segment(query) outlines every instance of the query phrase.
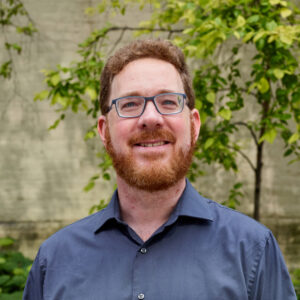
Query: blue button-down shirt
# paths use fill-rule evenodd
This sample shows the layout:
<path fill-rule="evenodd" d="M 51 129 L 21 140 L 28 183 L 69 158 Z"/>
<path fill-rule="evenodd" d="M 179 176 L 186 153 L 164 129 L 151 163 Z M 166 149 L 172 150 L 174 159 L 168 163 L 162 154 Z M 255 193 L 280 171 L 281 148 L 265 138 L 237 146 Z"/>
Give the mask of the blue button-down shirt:
<path fill-rule="evenodd" d="M 108 207 L 59 231 L 42 244 L 29 275 L 23 298 L 27 300 L 95 300 L 103 299 L 188 300 L 198 299 L 209 300 L 241 300 L 245 299 L 282 300 L 296 300 L 296 295 L 279 248 L 271 232 L 261 224 L 246 216 L 200 196 L 187 180 L 186 187 L 175 209 L 166 223 L 162 226 L 145 242 L 125 223 L 120 218 L 118 196 L 116 191 Z"/>

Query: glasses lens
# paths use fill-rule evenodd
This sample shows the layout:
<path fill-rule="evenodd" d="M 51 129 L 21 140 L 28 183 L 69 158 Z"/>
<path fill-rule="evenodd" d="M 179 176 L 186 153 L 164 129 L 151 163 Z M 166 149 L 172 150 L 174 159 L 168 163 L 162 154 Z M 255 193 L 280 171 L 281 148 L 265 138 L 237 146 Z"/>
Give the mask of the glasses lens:
<path fill-rule="evenodd" d="M 184 98 L 182 95 L 178 94 L 161 94 L 163 95 L 159 95 L 155 98 L 156 104 L 159 110 L 162 114 L 173 114 L 182 111 L 183 106 L 184 102 Z"/>
<path fill-rule="evenodd" d="M 117 101 L 117 108 L 120 115 L 126 117 L 131 117 L 138 116 L 142 112 L 144 105 L 144 98 L 142 97 L 130 97 L 126 98 L 123 98 Z"/>

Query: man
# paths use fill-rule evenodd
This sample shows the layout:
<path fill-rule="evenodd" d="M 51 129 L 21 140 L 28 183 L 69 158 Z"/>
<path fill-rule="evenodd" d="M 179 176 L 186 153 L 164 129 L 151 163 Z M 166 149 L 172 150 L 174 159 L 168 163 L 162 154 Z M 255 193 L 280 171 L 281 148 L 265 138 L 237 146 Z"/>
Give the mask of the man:
<path fill-rule="evenodd" d="M 23 299 L 71 300 L 122 299 L 173 299 L 239 300 L 246 299 L 281 300 L 297 299 L 278 246 L 271 232 L 262 225 L 239 213 L 200 196 L 185 178 L 200 129 L 200 119 L 198 111 L 194 107 L 194 97 L 189 76 L 182 52 L 169 42 L 160 40 L 135 41 L 121 49 L 108 60 L 101 77 L 100 103 L 102 114 L 98 122 L 98 130 L 105 147 L 112 158 L 117 175 L 117 189 L 107 208 L 61 230 L 48 239 L 41 247 L 31 270 L 25 290 Z"/>

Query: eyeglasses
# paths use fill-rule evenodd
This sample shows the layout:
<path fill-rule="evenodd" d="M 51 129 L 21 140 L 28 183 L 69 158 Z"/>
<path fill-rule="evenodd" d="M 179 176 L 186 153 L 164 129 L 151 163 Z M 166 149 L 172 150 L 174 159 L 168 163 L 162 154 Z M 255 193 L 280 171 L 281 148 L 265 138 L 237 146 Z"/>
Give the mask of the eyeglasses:
<path fill-rule="evenodd" d="M 179 93 L 163 93 L 152 97 L 134 96 L 128 96 L 119 98 L 112 100 L 112 103 L 108 109 L 108 113 L 112 108 L 114 104 L 119 117 L 126 118 L 133 118 L 138 117 L 142 115 L 145 109 L 147 101 L 151 101 L 154 105 L 156 109 L 160 114 L 165 115 L 171 115 L 181 113 L 184 107 L 184 101 L 187 95 Z"/>

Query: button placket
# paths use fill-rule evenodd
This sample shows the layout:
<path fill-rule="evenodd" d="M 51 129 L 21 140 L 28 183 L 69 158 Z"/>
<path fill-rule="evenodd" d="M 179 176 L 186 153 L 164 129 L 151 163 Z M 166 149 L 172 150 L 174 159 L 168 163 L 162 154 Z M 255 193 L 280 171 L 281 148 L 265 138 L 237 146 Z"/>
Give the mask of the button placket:
<path fill-rule="evenodd" d="M 148 257 L 149 253 L 149 249 L 146 246 L 146 242 L 145 244 L 141 243 L 139 248 L 137 250 L 133 267 L 133 299 L 145 300 L 145 295 L 147 283 L 144 280 L 145 271 L 148 275 L 149 270 L 148 268 L 145 270 L 145 267 L 149 265 L 149 261 L 150 257 Z"/>

